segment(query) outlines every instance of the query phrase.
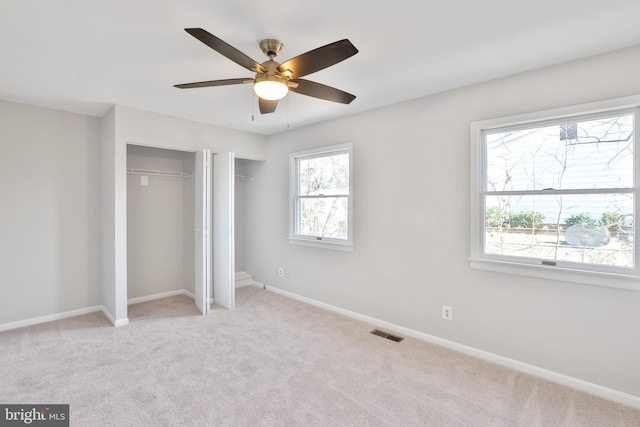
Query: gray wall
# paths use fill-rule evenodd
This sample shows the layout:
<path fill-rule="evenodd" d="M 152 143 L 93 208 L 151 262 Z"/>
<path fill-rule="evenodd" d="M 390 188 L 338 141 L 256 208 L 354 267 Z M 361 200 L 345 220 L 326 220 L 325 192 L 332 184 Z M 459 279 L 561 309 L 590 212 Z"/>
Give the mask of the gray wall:
<path fill-rule="evenodd" d="M 127 180 L 127 271 L 128 298 L 143 297 L 160 293 L 185 289 L 193 293 L 194 260 L 193 256 L 194 238 L 194 176 L 184 178 L 147 175 L 148 185 L 141 185 L 141 176 L 130 174 Z M 193 173 L 195 158 L 195 153 L 130 145 L 127 149 L 127 168 L 150 170 L 184 172 Z"/>
<path fill-rule="evenodd" d="M 126 319 L 126 202 L 125 148 L 127 143 L 152 144 L 189 149 L 209 148 L 236 152 L 237 156 L 269 161 L 246 165 L 254 181 L 243 189 L 245 237 L 245 269 L 261 282 L 373 317 L 639 396 L 640 392 L 640 345 L 634 326 L 640 323 L 640 293 L 470 270 L 467 259 L 469 254 L 469 123 L 473 121 L 607 99 L 640 93 L 640 46 L 629 49 L 453 91 L 272 136 L 264 152 L 264 138 L 121 107 L 114 108 L 102 119 L 0 101 L 0 196 L 0 324 L 103 304 L 116 320 Z M 350 254 L 287 244 L 288 152 L 347 141 L 354 141 L 355 213 L 355 251 Z M 448 323 L 440 319 L 441 304 L 454 306 L 454 320 Z M 276 276 L 280 266 L 290 269 L 289 279 Z"/>
<path fill-rule="evenodd" d="M 263 160 L 266 155 L 266 137 L 114 105 L 102 118 L 80 115 L 4 101 L 0 101 L 0 179 L 0 325 L 16 322 L 27 322 L 42 316 L 54 316 L 65 312 L 103 306 L 111 321 L 118 325 L 127 324 L 127 257 L 126 148 L 128 143 L 183 149 L 191 151 L 207 148 L 222 152 L 232 149 L 244 157 Z M 193 268 L 187 267 L 193 257 L 193 249 L 187 243 L 183 251 L 184 289 L 193 293 Z M 186 205 L 193 204 L 193 192 L 187 188 L 183 192 Z M 192 218 L 185 218 L 184 230 L 194 230 Z"/>
<path fill-rule="evenodd" d="M 75 114 L 0 101 L 0 324 L 100 305 L 101 301 L 100 255 L 101 251 L 101 150 L 100 119 Z"/>
<path fill-rule="evenodd" d="M 182 180 L 182 193 L 183 199 L 182 203 L 183 209 L 183 225 L 182 271 L 182 288 L 187 291 L 193 294 L 195 291 L 195 195 L 195 153 L 191 153 L 183 152 L 183 161 L 182 170 L 191 173 L 193 177 Z"/>
<path fill-rule="evenodd" d="M 244 259 L 245 245 L 252 245 L 251 236 L 246 234 L 244 225 L 246 216 L 256 215 L 245 208 L 245 189 L 252 185 L 252 179 L 247 179 L 235 178 L 235 187 L 234 227 L 235 237 L 235 268 L 236 272 L 241 271 L 246 271 L 245 266 Z M 250 176 L 252 166 L 256 161 L 244 159 L 236 158 L 235 163 L 235 176 Z"/>
<path fill-rule="evenodd" d="M 469 268 L 470 154 L 470 123 L 474 121 L 596 101 L 640 93 L 640 46 L 448 92 L 271 136 L 268 140 L 267 162 L 252 165 L 252 186 L 245 189 L 245 210 L 256 213 L 245 221 L 245 233 L 251 236 L 251 245 L 245 245 L 244 264 L 259 282 L 355 312 L 631 394 L 640 396 L 640 346 L 636 325 L 640 324 L 640 292 L 552 281 L 473 270 Z M 354 253 L 349 253 L 292 245 L 287 242 L 288 210 L 288 153 L 348 141 L 354 142 Z M 454 321 L 441 320 L 441 305 L 453 305 Z M 277 267 L 289 268 L 290 278 L 278 278 Z"/>
<path fill-rule="evenodd" d="M 100 188 L 101 192 L 102 224 L 101 243 L 101 287 L 102 303 L 110 321 L 115 322 L 116 317 L 116 279 L 115 275 L 116 265 L 115 204 L 115 170 L 111 166 L 115 161 L 115 147 L 113 143 L 116 136 L 116 109 L 114 105 L 103 117 L 101 123 L 101 171 L 102 175 Z"/>

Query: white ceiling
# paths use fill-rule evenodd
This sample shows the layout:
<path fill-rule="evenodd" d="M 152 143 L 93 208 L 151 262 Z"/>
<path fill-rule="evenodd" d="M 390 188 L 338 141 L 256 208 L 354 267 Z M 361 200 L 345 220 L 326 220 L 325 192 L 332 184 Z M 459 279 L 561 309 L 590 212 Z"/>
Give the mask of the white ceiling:
<path fill-rule="evenodd" d="M 299 2 L 258 0 L 0 0 L 0 99 L 99 116 L 116 104 L 262 134 L 272 134 L 313 123 L 484 81 L 634 45 L 640 43 L 640 0 L 541 0 L 524 2 L 511 0 L 399 0 L 395 1 L 357 0 L 307 0 Z M 260 115 L 251 85 L 245 85 L 179 90 L 173 84 L 229 78 L 252 77 L 252 73 L 205 46 L 182 29 L 192 27 L 202 27 L 259 62 L 266 60 L 257 44 L 263 38 L 279 38 L 285 45 L 278 62 L 346 37 L 357 47 L 360 53 L 340 63 L 304 78 L 342 89 L 358 97 L 349 106 L 290 93 L 274 114 Z"/>

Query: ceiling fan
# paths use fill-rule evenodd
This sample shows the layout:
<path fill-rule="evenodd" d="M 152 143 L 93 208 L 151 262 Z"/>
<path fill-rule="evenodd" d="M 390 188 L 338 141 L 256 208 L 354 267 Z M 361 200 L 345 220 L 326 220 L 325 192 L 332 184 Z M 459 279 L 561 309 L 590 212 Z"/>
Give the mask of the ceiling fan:
<path fill-rule="evenodd" d="M 259 99 L 259 109 L 262 114 L 275 112 L 279 100 L 285 97 L 289 90 L 301 94 L 338 103 L 348 104 L 354 100 L 355 96 L 341 90 L 315 82 L 300 78 L 333 65 L 355 55 L 358 51 L 347 38 L 307 52 L 281 63 L 277 63 L 274 59 L 281 51 L 284 45 L 279 40 L 271 39 L 262 40 L 259 44 L 261 49 L 270 59 L 262 63 L 257 62 L 227 43 L 203 29 L 199 28 L 188 28 L 184 30 L 206 45 L 236 63 L 247 69 L 256 73 L 254 78 L 238 78 L 198 82 L 174 85 L 178 88 L 183 89 L 253 83 L 254 90 Z"/>

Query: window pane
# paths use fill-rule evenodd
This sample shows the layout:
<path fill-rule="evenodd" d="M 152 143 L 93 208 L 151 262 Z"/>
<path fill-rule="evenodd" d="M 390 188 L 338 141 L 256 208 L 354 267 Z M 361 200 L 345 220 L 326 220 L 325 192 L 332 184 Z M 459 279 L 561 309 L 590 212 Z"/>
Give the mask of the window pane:
<path fill-rule="evenodd" d="M 634 203 L 632 193 L 622 194 L 512 196 L 486 196 L 485 201 L 485 253 L 495 255 L 504 255 L 622 267 L 634 267 Z"/>
<path fill-rule="evenodd" d="M 505 132 L 487 133 L 485 137 L 487 160 L 487 191 L 510 191 L 541 190 L 547 188 L 560 189 L 625 188 L 633 187 L 633 176 L 634 114 L 625 115 Z"/>
<path fill-rule="evenodd" d="M 343 239 L 348 239 L 348 197 L 325 197 L 323 198 L 300 198 L 298 201 L 299 205 L 299 221 L 297 234 L 311 236 L 326 238 Z"/>
<path fill-rule="evenodd" d="M 300 159 L 298 165 L 299 191 L 299 195 L 349 195 L 349 153 L 339 153 L 341 154 L 329 155 L 305 159 Z"/>

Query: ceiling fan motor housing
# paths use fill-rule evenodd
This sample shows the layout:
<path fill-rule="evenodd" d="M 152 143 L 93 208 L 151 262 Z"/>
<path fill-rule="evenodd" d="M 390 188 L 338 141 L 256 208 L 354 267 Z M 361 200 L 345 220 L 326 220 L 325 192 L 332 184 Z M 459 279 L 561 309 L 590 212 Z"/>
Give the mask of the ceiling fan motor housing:
<path fill-rule="evenodd" d="M 267 61 L 266 61 L 261 64 L 266 70 L 264 73 L 258 72 L 258 75 L 264 74 L 269 75 L 279 75 L 280 73 L 278 69 L 279 63 L 271 59 Z"/>
<path fill-rule="evenodd" d="M 264 54 L 271 58 L 271 59 L 279 54 L 282 50 L 284 46 L 282 42 L 276 39 L 264 39 L 260 41 L 259 45 Z"/>

